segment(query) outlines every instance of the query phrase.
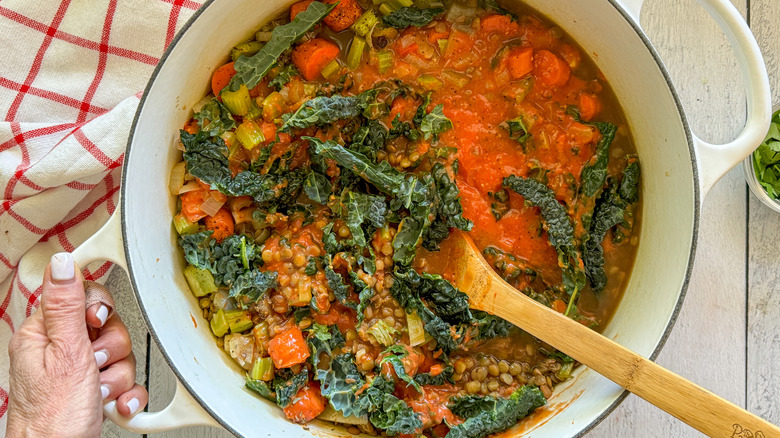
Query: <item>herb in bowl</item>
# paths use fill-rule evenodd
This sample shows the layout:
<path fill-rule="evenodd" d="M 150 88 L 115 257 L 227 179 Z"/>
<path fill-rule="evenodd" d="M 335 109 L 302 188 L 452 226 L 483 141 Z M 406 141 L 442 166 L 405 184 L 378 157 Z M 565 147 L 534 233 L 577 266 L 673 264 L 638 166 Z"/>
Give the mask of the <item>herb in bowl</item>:
<path fill-rule="evenodd" d="M 769 131 L 764 141 L 753 153 L 753 167 L 759 182 L 770 198 L 776 200 L 780 200 L 780 109 L 773 114 Z"/>

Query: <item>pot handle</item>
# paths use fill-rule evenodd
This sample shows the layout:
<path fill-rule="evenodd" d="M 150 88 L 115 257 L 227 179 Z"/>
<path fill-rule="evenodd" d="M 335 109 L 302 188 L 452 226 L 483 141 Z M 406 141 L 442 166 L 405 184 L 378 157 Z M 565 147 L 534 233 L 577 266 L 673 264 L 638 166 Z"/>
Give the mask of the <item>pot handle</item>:
<path fill-rule="evenodd" d="M 764 139 L 768 131 L 771 118 L 771 97 L 768 77 L 764 60 L 754 36 L 738 11 L 729 0 L 697 0 L 700 4 L 713 18 L 725 34 L 734 50 L 746 90 L 747 104 L 747 114 L 746 125 L 740 134 L 731 142 L 719 145 L 708 143 L 694 134 L 694 143 L 697 153 L 700 187 L 702 194 L 702 200 L 718 180 L 753 151 Z M 626 11 L 639 26 L 640 11 L 644 0 L 619 0 Z"/>
<path fill-rule="evenodd" d="M 104 404 L 104 415 L 116 424 L 124 429 L 138 433 L 153 433 L 178 428 L 201 425 L 221 427 L 195 400 L 177 379 L 176 392 L 170 404 L 159 412 L 141 412 L 129 418 L 120 415 L 116 406 L 116 400 Z M 121 216 L 118 209 L 112 215 L 103 227 L 73 252 L 74 259 L 78 265 L 83 267 L 93 262 L 105 260 L 110 261 L 120 266 L 127 272 L 127 263 L 125 258 L 121 227 Z"/>

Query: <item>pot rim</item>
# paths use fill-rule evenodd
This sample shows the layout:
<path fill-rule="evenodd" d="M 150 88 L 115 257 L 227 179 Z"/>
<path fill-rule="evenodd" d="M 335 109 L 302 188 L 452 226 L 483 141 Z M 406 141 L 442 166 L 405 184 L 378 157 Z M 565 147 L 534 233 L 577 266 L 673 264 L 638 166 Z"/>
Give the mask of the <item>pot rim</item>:
<path fill-rule="evenodd" d="M 164 52 L 151 75 L 140 99 L 130 130 L 125 151 L 125 156 L 120 185 L 121 231 L 124 253 L 127 265 L 127 271 L 135 297 L 147 328 L 167 364 L 171 369 L 178 380 L 206 412 L 225 429 L 236 436 L 244 436 L 226 421 L 194 390 L 183 374 L 174 364 L 152 325 L 148 314 L 140 299 L 138 285 L 134 276 L 132 259 L 127 245 L 128 237 L 126 219 L 128 217 L 126 209 L 127 173 L 131 149 L 140 116 L 145 104 L 149 92 L 166 61 L 183 36 L 193 24 L 216 0 L 207 0 L 193 14 L 176 34 Z M 685 133 L 692 167 L 694 198 L 693 207 L 694 211 L 690 250 L 685 276 L 675 308 L 661 337 L 658 341 L 649 359 L 654 362 L 666 342 L 676 322 L 689 286 L 697 247 L 701 201 L 700 178 L 693 137 L 683 106 L 673 82 L 662 60 L 646 34 L 618 0 L 606 0 L 628 23 L 643 43 L 657 65 L 671 93 Z M 597 417 L 575 434 L 573 438 L 580 438 L 589 432 L 615 410 L 629 395 L 629 391 L 624 389 L 614 402 Z"/>

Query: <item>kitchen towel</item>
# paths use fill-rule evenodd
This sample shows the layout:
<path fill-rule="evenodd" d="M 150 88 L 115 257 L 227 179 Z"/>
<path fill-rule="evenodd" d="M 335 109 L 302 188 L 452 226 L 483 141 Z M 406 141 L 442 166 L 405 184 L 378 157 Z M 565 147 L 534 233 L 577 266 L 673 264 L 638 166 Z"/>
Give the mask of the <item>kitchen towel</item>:
<path fill-rule="evenodd" d="M 124 150 L 135 111 L 146 83 L 165 49 L 173 40 L 177 31 L 202 4 L 197 0 L 0 0 L 0 115 L 0 189 L 2 196 L 0 207 L 0 370 L 0 431 L 4 431 L 8 404 L 7 344 L 14 331 L 39 305 L 43 270 L 52 254 L 62 251 L 72 251 L 101 227 L 117 207 Z M 87 280 L 104 280 L 111 268 L 111 263 L 95 263 L 83 271 Z"/>

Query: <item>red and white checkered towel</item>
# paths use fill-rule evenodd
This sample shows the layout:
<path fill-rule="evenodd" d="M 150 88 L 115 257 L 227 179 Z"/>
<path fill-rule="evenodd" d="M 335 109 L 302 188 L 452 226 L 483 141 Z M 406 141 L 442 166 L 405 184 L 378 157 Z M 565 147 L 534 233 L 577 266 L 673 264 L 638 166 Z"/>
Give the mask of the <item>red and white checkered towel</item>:
<path fill-rule="evenodd" d="M 160 57 L 178 29 L 201 4 L 202 0 L 0 0 L 0 116 L 0 189 L 2 196 L 0 207 L 0 371 L 0 431 L 4 431 L 8 404 L 8 359 L 6 346 L 14 330 L 38 306 L 43 270 L 51 255 L 60 251 L 71 251 L 98 230 L 117 206 L 120 175 L 126 141 L 140 94 Z M 99 280 L 108 274 L 110 263 L 92 265 L 84 272 L 87 279 Z"/>

